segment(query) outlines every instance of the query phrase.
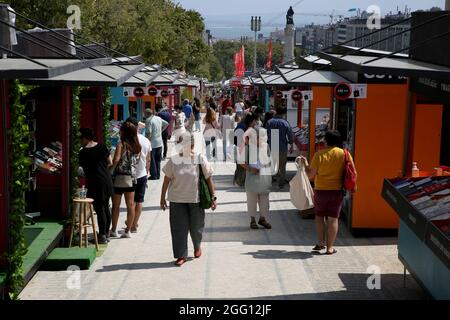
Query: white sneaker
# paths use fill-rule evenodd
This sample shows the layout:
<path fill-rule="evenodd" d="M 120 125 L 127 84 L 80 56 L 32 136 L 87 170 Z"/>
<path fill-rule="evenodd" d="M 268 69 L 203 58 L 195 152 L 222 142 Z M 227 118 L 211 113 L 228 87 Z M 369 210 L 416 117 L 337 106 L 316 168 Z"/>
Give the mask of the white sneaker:
<path fill-rule="evenodd" d="M 124 232 L 121 237 L 122 238 L 131 238 L 131 232 Z"/>
<path fill-rule="evenodd" d="M 110 238 L 117 238 L 118 236 L 118 235 L 117 231 L 111 231 L 110 234 Z"/>

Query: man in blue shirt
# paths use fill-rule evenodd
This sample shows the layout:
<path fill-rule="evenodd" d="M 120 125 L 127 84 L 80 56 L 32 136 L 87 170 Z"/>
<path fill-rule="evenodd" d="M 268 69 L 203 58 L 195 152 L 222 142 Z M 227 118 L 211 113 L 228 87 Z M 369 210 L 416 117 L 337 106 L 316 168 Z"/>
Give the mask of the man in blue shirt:
<path fill-rule="evenodd" d="M 163 107 L 159 105 L 157 108 L 158 116 L 165 121 L 170 124 L 171 122 L 171 115 L 166 105 Z M 162 133 L 163 145 L 164 149 L 163 154 L 163 160 L 165 160 L 167 156 L 168 148 L 168 140 L 170 140 L 169 131 L 169 125 Z"/>
<path fill-rule="evenodd" d="M 276 167 L 278 164 L 278 174 L 274 177 L 278 180 L 278 184 L 281 190 L 287 182 L 286 179 L 286 167 L 288 155 L 288 151 L 292 153 L 294 140 L 292 129 L 288 121 L 283 118 L 287 114 L 287 109 L 283 107 L 277 107 L 276 112 L 276 116 L 272 119 L 268 121 L 267 126 L 269 145 L 272 151 L 276 153 L 276 146 L 272 146 L 272 134 L 275 134 L 275 130 L 278 130 L 278 153 L 274 155 L 274 163 Z M 275 140 L 274 143 L 277 143 Z"/>
<path fill-rule="evenodd" d="M 168 128 L 169 123 L 154 114 L 154 111 L 151 109 L 146 109 L 145 111 L 146 123 L 145 121 L 146 126 L 145 133 L 146 138 L 150 140 L 152 149 L 151 154 L 152 160 L 151 158 L 150 176 L 149 180 L 160 180 L 160 167 L 162 155 L 163 141 L 162 136 L 162 132 Z"/>
<path fill-rule="evenodd" d="M 194 122 L 192 121 L 191 116 L 193 112 L 193 108 L 188 99 L 185 99 L 183 103 L 183 113 L 185 114 L 186 118 L 186 123 L 188 131 L 192 131 L 192 128 Z M 192 123 L 192 126 L 191 125 Z"/>

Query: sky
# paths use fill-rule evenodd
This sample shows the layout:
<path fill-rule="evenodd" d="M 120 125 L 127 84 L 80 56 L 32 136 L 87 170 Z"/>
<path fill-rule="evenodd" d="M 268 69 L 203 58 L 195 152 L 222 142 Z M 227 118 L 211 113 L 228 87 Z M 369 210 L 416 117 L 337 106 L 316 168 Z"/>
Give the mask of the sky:
<path fill-rule="evenodd" d="M 443 8 L 446 0 L 172 0 L 187 9 L 194 9 L 200 12 L 204 18 L 207 29 L 210 29 L 213 35 L 220 38 L 231 38 L 240 37 L 237 35 L 251 35 L 249 28 L 250 16 L 255 15 L 262 16 L 263 26 L 262 33 L 267 34 L 274 30 L 277 27 L 282 29 L 285 22 L 285 15 L 290 5 L 294 6 L 294 10 L 297 14 L 302 13 L 294 17 L 295 23 L 298 26 L 311 23 L 324 24 L 330 22 L 329 14 L 342 15 L 346 17 L 352 16 L 347 10 L 354 8 L 359 8 L 365 11 L 370 5 L 375 5 L 379 6 L 383 14 L 396 11 L 398 6 L 400 10 L 404 10 L 406 4 L 413 11 L 421 9 L 428 9 L 435 6 Z"/>

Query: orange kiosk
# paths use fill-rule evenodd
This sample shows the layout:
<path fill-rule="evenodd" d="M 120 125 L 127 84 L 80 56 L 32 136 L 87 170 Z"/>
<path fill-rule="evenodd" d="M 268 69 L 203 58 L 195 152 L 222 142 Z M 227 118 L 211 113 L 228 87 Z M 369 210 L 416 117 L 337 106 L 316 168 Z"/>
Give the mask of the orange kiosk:
<path fill-rule="evenodd" d="M 346 75 L 352 82 L 363 84 L 366 88 L 367 97 L 362 99 L 356 98 L 341 100 L 335 99 L 332 119 L 333 127 L 342 133 L 346 146 L 353 155 L 358 173 L 358 191 L 353 195 L 347 195 L 344 211 L 348 226 L 354 235 L 380 235 L 397 233 L 399 225 L 399 217 L 380 195 L 384 178 L 411 175 L 412 161 L 417 161 L 427 176 L 438 165 L 441 148 L 442 104 L 434 104 L 417 98 L 415 94 L 410 93 L 407 76 L 413 76 L 423 68 L 420 63 L 403 57 L 383 58 L 383 55 L 361 56 L 349 55 L 344 57 L 336 54 L 320 53 L 320 57 L 329 60 L 336 72 Z M 429 73 L 438 72 L 440 68 L 436 68 Z"/>

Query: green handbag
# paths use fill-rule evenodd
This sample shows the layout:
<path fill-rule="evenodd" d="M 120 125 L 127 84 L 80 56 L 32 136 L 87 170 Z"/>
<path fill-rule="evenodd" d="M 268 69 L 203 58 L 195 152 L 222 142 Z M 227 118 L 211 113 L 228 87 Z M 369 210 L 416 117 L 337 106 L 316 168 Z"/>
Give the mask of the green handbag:
<path fill-rule="evenodd" d="M 200 163 L 199 166 L 199 196 L 200 200 L 199 204 L 200 208 L 205 209 L 210 209 L 212 206 L 212 199 L 211 192 L 210 192 L 208 184 L 203 173 L 202 167 Z"/>

